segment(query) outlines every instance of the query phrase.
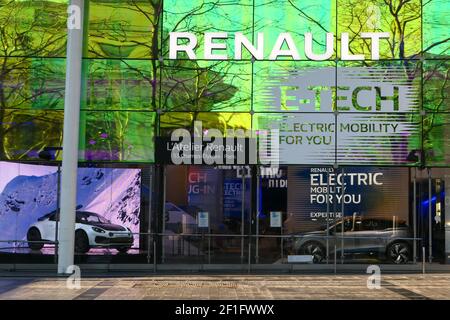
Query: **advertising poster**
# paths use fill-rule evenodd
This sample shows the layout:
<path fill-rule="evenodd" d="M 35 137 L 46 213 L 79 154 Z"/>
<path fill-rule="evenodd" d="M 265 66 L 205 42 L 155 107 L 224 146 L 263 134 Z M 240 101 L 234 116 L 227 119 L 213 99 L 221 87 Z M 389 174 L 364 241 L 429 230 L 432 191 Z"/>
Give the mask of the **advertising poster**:
<path fill-rule="evenodd" d="M 39 220 L 46 215 L 57 209 L 57 193 L 58 177 L 57 168 L 53 166 L 30 165 L 6 162 L 0 162 L 0 240 L 26 240 L 28 232 L 31 226 L 37 226 L 40 230 L 41 236 L 54 241 L 54 228 L 49 221 Z M 78 168 L 77 211 L 94 213 L 89 219 L 93 219 L 104 226 L 108 226 L 117 230 L 129 230 L 133 233 L 139 233 L 140 221 L 141 191 L 141 169 L 95 168 Z M 28 250 L 27 242 L 16 243 L 12 242 L 1 247 L 9 247 L 4 250 L 22 248 Z M 134 234 L 133 248 L 139 248 L 139 236 Z M 42 251 L 47 252 L 45 246 Z M 90 254 L 96 250 L 89 250 Z M 53 231 L 47 232 L 50 227 Z"/>
<path fill-rule="evenodd" d="M 410 151 L 420 147 L 420 138 L 421 120 L 418 114 L 420 84 L 416 79 L 411 80 L 409 74 L 414 71 L 396 65 L 363 67 L 351 64 L 336 68 L 310 68 L 300 69 L 275 67 L 264 83 L 257 99 L 267 113 L 255 115 L 256 128 L 263 130 L 272 129 L 279 130 L 280 164 L 332 164 L 337 162 L 345 164 L 409 164 L 407 157 Z"/>
<path fill-rule="evenodd" d="M 342 203 L 344 210 L 344 216 L 354 216 L 376 218 L 390 220 L 394 219 L 408 223 L 408 199 L 409 195 L 408 190 L 409 179 L 407 168 L 379 168 L 373 167 L 369 168 L 355 167 L 345 168 L 343 176 L 341 169 L 334 170 L 330 167 L 297 167 L 293 166 L 288 168 L 288 216 L 284 223 L 288 233 L 308 232 L 321 229 L 326 224 L 327 212 L 327 196 L 329 200 L 329 222 L 338 221 L 342 216 Z"/>
<path fill-rule="evenodd" d="M 188 168 L 188 176 L 187 195 L 189 211 L 193 214 L 194 219 L 197 212 L 220 212 L 219 204 L 216 199 L 216 195 L 221 193 L 220 175 L 219 171 L 212 168 L 193 166 Z M 214 220 L 217 215 L 215 215 L 210 218 Z M 210 221 L 211 225 L 214 221 Z"/>

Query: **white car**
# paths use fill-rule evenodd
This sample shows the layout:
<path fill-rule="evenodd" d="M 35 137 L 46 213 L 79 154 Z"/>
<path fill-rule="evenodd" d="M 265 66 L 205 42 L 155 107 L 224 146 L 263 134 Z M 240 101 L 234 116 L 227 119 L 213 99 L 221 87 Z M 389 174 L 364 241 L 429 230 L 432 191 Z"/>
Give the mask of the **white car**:
<path fill-rule="evenodd" d="M 133 244 L 134 238 L 131 230 L 122 226 L 114 224 L 107 220 L 103 217 L 95 213 L 86 211 L 76 211 L 75 240 L 75 252 L 80 253 L 86 253 L 93 247 L 103 247 L 114 248 L 123 253 L 127 252 Z M 56 216 L 56 211 L 47 214 L 42 217 L 28 229 L 27 235 L 28 247 L 33 250 L 40 250 L 44 246 L 45 242 L 55 242 Z"/>

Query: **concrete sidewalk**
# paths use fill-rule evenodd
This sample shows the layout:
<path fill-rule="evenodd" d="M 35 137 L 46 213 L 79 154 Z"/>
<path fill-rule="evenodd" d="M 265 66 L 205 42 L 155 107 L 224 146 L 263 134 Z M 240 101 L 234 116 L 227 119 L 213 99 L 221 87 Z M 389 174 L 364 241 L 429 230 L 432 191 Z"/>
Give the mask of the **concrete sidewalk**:
<path fill-rule="evenodd" d="M 8 277 L 0 277 L 0 299 L 37 299 L 52 300 L 65 299 L 70 300 L 117 299 L 121 300 L 142 299 L 227 299 L 235 300 L 246 299 L 324 299 L 403 300 L 450 299 L 450 274 L 404 275 L 383 275 L 381 289 L 368 289 L 367 284 L 368 275 L 251 275 L 247 276 L 219 275 L 203 275 L 189 276 L 185 275 L 130 277 L 98 277 L 81 279 L 81 289 L 67 289 L 65 278 Z"/>

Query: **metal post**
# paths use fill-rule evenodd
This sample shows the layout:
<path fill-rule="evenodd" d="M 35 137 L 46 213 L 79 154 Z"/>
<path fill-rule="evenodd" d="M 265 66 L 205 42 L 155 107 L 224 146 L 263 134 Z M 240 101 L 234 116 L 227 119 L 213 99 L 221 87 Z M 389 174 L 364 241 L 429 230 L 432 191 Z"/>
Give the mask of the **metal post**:
<path fill-rule="evenodd" d="M 61 182 L 60 178 L 61 172 L 61 168 L 59 164 L 58 163 L 57 176 L 57 204 L 55 224 L 55 237 L 56 241 L 58 238 L 58 232 L 60 216 L 60 186 Z M 58 258 L 59 250 L 58 241 L 57 241 L 55 243 L 55 252 L 54 250 L 55 256 L 54 255 L 55 261 L 56 264 L 58 262 Z"/>
<path fill-rule="evenodd" d="M 152 177 L 153 173 L 153 171 L 150 167 L 149 184 L 149 211 L 148 216 L 149 222 L 148 220 L 147 239 L 147 263 L 150 264 L 151 256 L 150 250 L 151 246 L 151 241 L 153 240 L 153 236 L 151 236 L 152 228 L 152 201 L 153 181 Z"/>
<path fill-rule="evenodd" d="M 432 186 L 431 171 L 428 167 L 428 237 L 429 263 L 432 263 L 432 258 L 433 260 L 432 253 Z"/>
<path fill-rule="evenodd" d="M 337 247 L 335 243 L 334 248 L 334 274 L 338 273 L 337 272 Z"/>
<path fill-rule="evenodd" d="M 157 265 L 156 260 L 157 254 L 156 256 L 157 250 L 156 240 L 154 238 L 153 241 L 153 270 L 155 274 L 157 271 Z"/>
<path fill-rule="evenodd" d="M 326 262 L 328 265 L 329 261 L 329 217 L 330 205 L 329 200 L 330 192 L 329 173 L 330 173 L 328 169 L 327 171 L 327 203 L 326 201 L 327 207 L 326 226 L 326 231 L 327 229 L 326 236 Z"/>
<path fill-rule="evenodd" d="M 242 179 L 241 198 L 241 247 L 241 265 L 244 261 L 244 244 L 245 238 L 244 240 L 245 227 L 244 229 L 245 219 L 244 215 L 245 209 L 245 176 L 246 176 L 244 172 L 245 168 L 245 166 L 243 166 Z"/>
<path fill-rule="evenodd" d="M 164 170 L 163 175 L 163 187 L 162 212 L 162 228 L 161 243 L 161 263 L 165 263 L 165 248 L 164 243 L 165 239 L 164 238 L 165 234 L 166 212 L 165 206 L 166 200 L 166 170 Z"/>
<path fill-rule="evenodd" d="M 426 255 L 425 252 L 425 246 L 423 246 L 422 249 L 422 273 L 425 274 L 425 258 L 426 260 L 425 255 Z"/>
<path fill-rule="evenodd" d="M 81 19 L 78 29 L 68 26 L 67 45 L 66 71 L 63 138 L 63 152 L 61 186 L 61 207 L 58 243 L 59 241 L 58 273 L 65 274 L 68 267 L 74 264 L 75 211 L 76 205 L 76 197 L 78 154 L 80 108 L 81 86 L 82 53 L 83 47 L 83 28 L 84 0 L 71 0 L 67 13 L 75 14 L 74 19 Z"/>
<path fill-rule="evenodd" d="M 338 184 L 336 179 L 336 182 L 333 195 L 333 203 L 334 219 L 333 217 L 334 225 L 333 229 L 334 237 L 334 262 L 336 265 L 336 260 L 337 252 L 336 254 L 337 246 L 337 242 L 338 240 L 336 227 L 338 220 L 337 215 L 336 217 L 337 205 L 337 188 L 336 188 Z M 333 166 L 333 173 L 337 174 L 337 166 Z"/>
<path fill-rule="evenodd" d="M 344 218 L 344 188 L 345 184 L 344 179 L 344 168 L 342 168 L 341 185 L 342 194 L 341 201 L 341 246 L 341 264 L 345 263 L 344 262 L 344 231 L 345 227 Z"/>
<path fill-rule="evenodd" d="M 259 192 L 260 184 L 260 174 L 258 169 L 256 169 L 257 178 L 256 181 L 256 230 L 255 235 L 256 233 L 255 246 L 255 263 L 258 264 L 259 262 L 259 215 L 260 211 L 259 200 L 261 196 L 261 193 Z"/>
<path fill-rule="evenodd" d="M 280 255 L 281 259 L 281 263 L 283 263 L 284 256 L 283 251 L 284 242 L 283 233 L 283 224 L 280 228 L 281 242 L 280 240 L 281 247 L 281 251 Z M 282 217 L 281 218 L 282 220 Z"/>
<path fill-rule="evenodd" d="M 417 187 L 416 182 L 417 168 L 414 169 L 413 188 L 413 239 L 414 237 L 413 244 L 413 262 L 416 263 L 417 261 L 417 239 L 416 241 L 417 235 L 417 198 L 416 200 L 417 194 Z"/>
<path fill-rule="evenodd" d="M 251 241 L 249 241 L 248 246 L 248 273 L 252 272 L 251 271 Z"/>
<path fill-rule="evenodd" d="M 210 223 L 208 226 L 208 264 L 211 264 L 211 232 Z"/>
<path fill-rule="evenodd" d="M 205 248 L 204 237 L 204 233 L 205 233 L 203 228 L 202 227 L 201 240 L 201 247 L 203 252 L 202 257 L 202 264 L 206 263 L 205 262 Z"/>

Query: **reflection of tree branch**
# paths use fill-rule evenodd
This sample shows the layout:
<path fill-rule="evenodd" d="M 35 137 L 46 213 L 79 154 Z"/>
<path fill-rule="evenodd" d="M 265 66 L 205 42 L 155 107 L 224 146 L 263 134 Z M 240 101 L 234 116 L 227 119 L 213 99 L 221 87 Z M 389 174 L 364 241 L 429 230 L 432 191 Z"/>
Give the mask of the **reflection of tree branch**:
<path fill-rule="evenodd" d="M 423 50 L 423 54 L 424 53 L 439 45 L 447 42 L 450 41 L 450 38 L 446 38 L 446 39 L 439 41 L 429 46 L 425 49 Z"/>
<path fill-rule="evenodd" d="M 324 31 L 327 32 L 328 32 L 328 30 L 322 26 L 322 24 L 318 21 L 309 15 L 302 9 L 300 8 L 291 1 L 293 0 L 288 0 L 288 1 L 291 5 L 293 7 L 304 16 L 307 20 L 312 22 L 315 24 Z"/>

